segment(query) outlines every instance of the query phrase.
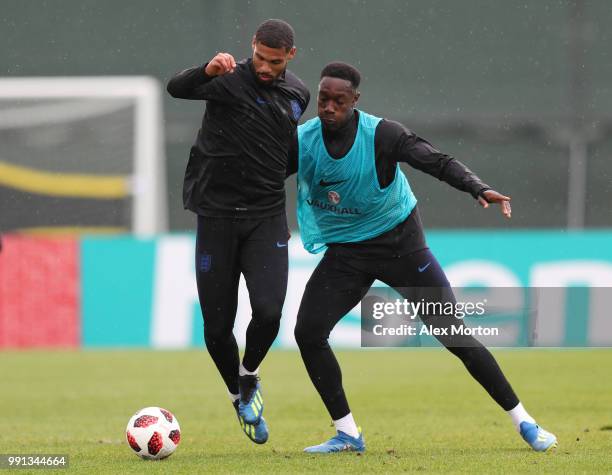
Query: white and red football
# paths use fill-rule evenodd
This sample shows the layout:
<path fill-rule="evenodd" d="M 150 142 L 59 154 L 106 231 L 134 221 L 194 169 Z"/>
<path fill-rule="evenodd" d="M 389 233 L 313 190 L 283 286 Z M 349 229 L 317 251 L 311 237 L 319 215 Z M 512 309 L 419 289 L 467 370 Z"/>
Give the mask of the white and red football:
<path fill-rule="evenodd" d="M 165 458 L 171 455 L 176 449 L 180 441 L 181 436 L 179 423 L 175 416 L 169 411 L 159 407 L 148 407 L 140 410 L 133 415 L 129 421 L 126 430 L 126 438 L 129 445 L 137 455 L 144 459 L 157 460 Z"/>

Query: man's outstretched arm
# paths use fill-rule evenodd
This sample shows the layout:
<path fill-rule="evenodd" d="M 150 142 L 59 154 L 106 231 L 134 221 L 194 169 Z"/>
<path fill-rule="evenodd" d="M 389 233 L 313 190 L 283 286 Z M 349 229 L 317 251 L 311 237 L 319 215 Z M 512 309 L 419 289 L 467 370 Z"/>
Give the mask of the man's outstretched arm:
<path fill-rule="evenodd" d="M 173 97 L 182 99 L 201 100 L 221 100 L 228 95 L 225 87 L 220 81 L 212 81 L 216 77 L 233 72 L 236 66 L 233 56 L 227 53 L 218 53 L 212 60 L 204 65 L 186 69 L 176 74 L 167 84 L 167 91 Z"/>
<path fill-rule="evenodd" d="M 511 216 L 510 198 L 497 192 L 485 183 L 464 164 L 452 157 L 439 151 L 432 145 L 424 139 L 420 138 L 397 122 L 385 121 L 390 124 L 386 126 L 396 138 L 391 154 L 397 162 L 404 162 L 419 170 L 431 175 L 459 190 L 470 193 L 484 208 L 488 208 L 490 203 L 500 203 L 502 213 L 508 218 Z"/>

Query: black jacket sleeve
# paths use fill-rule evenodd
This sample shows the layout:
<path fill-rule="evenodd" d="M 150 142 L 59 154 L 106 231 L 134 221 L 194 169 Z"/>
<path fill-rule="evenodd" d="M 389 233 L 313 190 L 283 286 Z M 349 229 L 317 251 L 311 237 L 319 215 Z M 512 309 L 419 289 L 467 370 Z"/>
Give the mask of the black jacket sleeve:
<path fill-rule="evenodd" d="M 384 120 L 378 125 L 376 133 L 376 141 L 380 143 L 386 142 L 386 146 L 382 146 L 387 150 L 386 157 L 387 167 L 394 166 L 398 162 L 403 162 L 438 179 L 447 183 L 457 189 L 471 194 L 474 198 L 478 198 L 479 194 L 489 189 L 488 185 L 482 182 L 478 176 L 462 163 L 451 156 L 440 152 L 426 140 L 418 136 L 398 122 Z"/>
<path fill-rule="evenodd" d="M 229 92 L 224 80 L 223 76 L 208 76 L 205 71 L 207 63 L 203 65 L 186 69 L 176 74 L 167 84 L 167 91 L 173 98 L 196 100 L 215 100 L 220 101 L 229 97 Z"/>

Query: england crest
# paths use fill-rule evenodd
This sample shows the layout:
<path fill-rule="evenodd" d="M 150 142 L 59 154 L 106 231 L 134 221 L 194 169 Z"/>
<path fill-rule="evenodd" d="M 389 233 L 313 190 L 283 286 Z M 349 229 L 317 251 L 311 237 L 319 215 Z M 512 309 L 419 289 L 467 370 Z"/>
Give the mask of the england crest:
<path fill-rule="evenodd" d="M 303 112 L 300 106 L 299 101 L 295 100 L 290 101 L 293 117 L 296 121 L 300 118 Z"/>

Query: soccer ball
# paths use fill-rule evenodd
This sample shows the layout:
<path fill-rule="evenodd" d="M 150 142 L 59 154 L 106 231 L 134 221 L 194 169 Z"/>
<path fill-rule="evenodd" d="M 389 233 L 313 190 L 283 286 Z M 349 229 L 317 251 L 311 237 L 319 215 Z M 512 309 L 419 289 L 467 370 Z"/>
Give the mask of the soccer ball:
<path fill-rule="evenodd" d="M 175 450 L 180 441 L 180 427 L 177 419 L 171 412 L 159 407 L 147 407 L 140 410 L 133 415 L 129 421 L 126 430 L 126 438 L 129 445 L 136 453 L 139 456 L 144 459 L 157 460 L 165 458 L 171 455 Z"/>

